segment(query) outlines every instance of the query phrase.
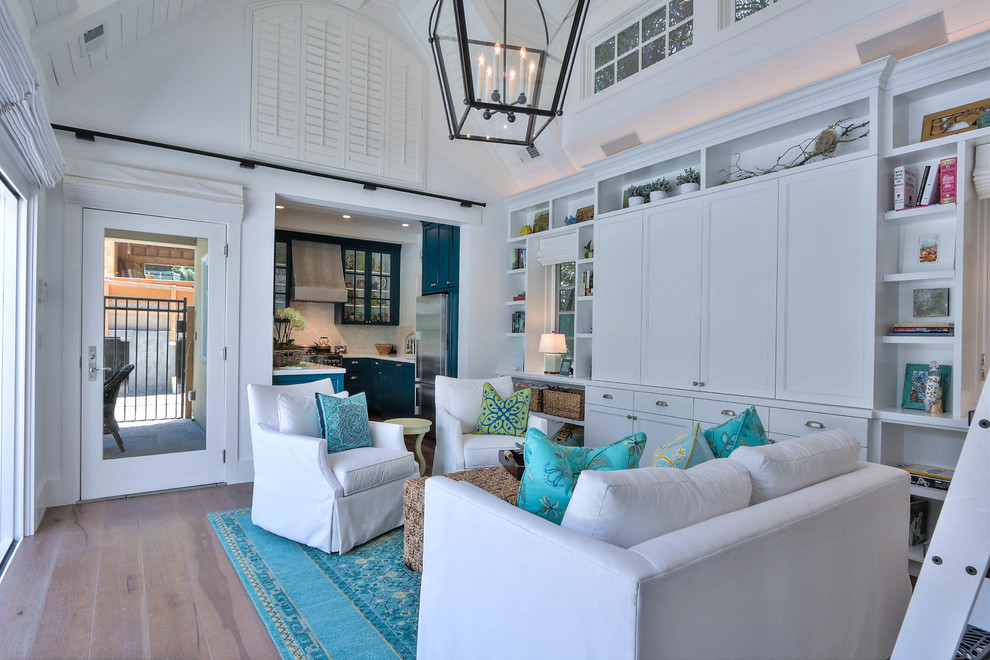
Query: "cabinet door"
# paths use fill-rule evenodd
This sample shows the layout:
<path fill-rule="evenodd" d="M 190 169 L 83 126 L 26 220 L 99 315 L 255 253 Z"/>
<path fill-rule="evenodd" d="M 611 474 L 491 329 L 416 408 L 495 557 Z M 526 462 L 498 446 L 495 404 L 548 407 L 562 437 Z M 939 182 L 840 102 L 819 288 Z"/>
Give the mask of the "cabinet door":
<path fill-rule="evenodd" d="M 702 326 L 702 390 L 706 391 L 770 397 L 774 397 L 777 257 L 777 181 L 766 181 L 705 196 L 705 253 L 703 261 L 705 293 Z"/>
<path fill-rule="evenodd" d="M 599 447 L 607 445 L 622 439 L 633 433 L 634 423 L 634 417 L 633 412 L 621 409 L 586 406 L 584 424 L 585 440 L 585 447 Z"/>
<path fill-rule="evenodd" d="M 445 280 L 448 289 L 454 289 L 458 287 L 459 283 L 459 239 L 460 227 L 449 225 L 444 225 L 441 235 L 443 240 L 441 240 L 441 256 L 445 258 L 447 272 Z"/>
<path fill-rule="evenodd" d="M 597 380 L 633 383 L 639 383 L 641 362 L 643 253 L 642 248 L 643 213 L 637 212 L 597 224 L 594 230 L 595 268 L 595 288 L 593 318 L 593 336 L 592 377 Z"/>
<path fill-rule="evenodd" d="M 649 385 L 693 389 L 699 380 L 702 295 L 702 269 L 703 203 L 699 197 L 669 204 L 645 214 L 644 222 L 644 243 L 646 267 L 643 303 L 644 323 L 644 339 L 642 347 L 642 382 Z M 596 291 L 596 307 L 599 302 Z"/>
<path fill-rule="evenodd" d="M 634 430 L 645 434 L 648 439 L 640 462 L 640 467 L 647 467 L 651 465 L 655 457 L 656 452 L 662 447 L 672 442 L 692 428 L 694 423 L 690 420 L 649 414 L 636 413 L 634 426 Z"/>
<path fill-rule="evenodd" d="M 422 273 L 422 291 L 424 295 L 435 292 L 438 285 L 438 273 L 437 266 L 439 254 L 440 225 L 433 223 L 424 223 L 423 230 Z"/>
<path fill-rule="evenodd" d="M 874 157 L 859 160 L 780 178 L 781 238 L 779 256 L 779 298 L 777 362 L 777 396 L 787 400 L 866 407 L 872 407 L 874 358 L 876 203 L 877 175 Z"/>

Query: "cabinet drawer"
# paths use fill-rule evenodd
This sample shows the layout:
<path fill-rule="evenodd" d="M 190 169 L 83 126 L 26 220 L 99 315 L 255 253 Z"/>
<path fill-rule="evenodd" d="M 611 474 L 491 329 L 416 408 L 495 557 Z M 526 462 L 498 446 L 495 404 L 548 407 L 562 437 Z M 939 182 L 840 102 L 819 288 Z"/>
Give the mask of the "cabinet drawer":
<path fill-rule="evenodd" d="M 637 412 L 676 417 L 689 420 L 693 418 L 694 400 L 689 397 L 673 396 L 643 392 L 634 392 L 634 408 Z"/>
<path fill-rule="evenodd" d="M 719 424 L 745 411 L 751 404 L 714 400 L 694 399 L 694 419 L 702 423 Z M 756 405 L 756 411 L 764 425 L 767 425 L 770 410 L 768 406 Z"/>
<path fill-rule="evenodd" d="M 772 432 L 768 432 L 768 438 L 775 443 L 787 442 L 796 438 L 799 436 L 788 435 Z M 867 461 L 867 448 L 865 445 L 861 445 L 859 455 L 859 460 L 865 462 Z"/>
<path fill-rule="evenodd" d="M 364 366 L 364 359 L 360 358 L 343 358 L 343 367 L 348 371 L 363 370 Z"/>
<path fill-rule="evenodd" d="M 823 430 L 841 429 L 857 438 L 862 446 L 866 446 L 868 434 L 868 419 L 847 416 L 778 408 L 773 408 L 770 413 L 770 418 L 767 423 L 768 432 L 798 437 Z"/>
<path fill-rule="evenodd" d="M 633 408 L 634 393 L 630 390 L 626 390 L 606 387 L 594 386 L 588 386 L 585 390 L 585 404 L 629 409 Z"/>

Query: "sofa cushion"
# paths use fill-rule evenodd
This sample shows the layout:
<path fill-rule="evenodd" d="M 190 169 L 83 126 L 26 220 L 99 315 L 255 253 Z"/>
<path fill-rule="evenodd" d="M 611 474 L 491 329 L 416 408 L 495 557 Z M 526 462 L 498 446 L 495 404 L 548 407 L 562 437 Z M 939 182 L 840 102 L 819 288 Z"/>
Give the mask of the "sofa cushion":
<path fill-rule="evenodd" d="M 366 398 L 365 393 L 359 393 L 353 396 L 343 398 L 322 394 L 316 395 L 322 437 L 326 439 L 329 454 L 360 447 L 368 447 L 372 445 Z"/>
<path fill-rule="evenodd" d="M 321 437 L 321 429 L 315 394 L 303 395 L 281 394 L 280 392 L 277 396 L 277 405 L 279 420 L 279 432 L 288 433 L 313 437 Z M 348 396 L 347 392 L 333 394 L 328 392 L 327 395 L 343 398 Z"/>
<path fill-rule="evenodd" d="M 343 495 L 346 496 L 419 473 L 412 454 L 404 450 L 375 447 L 360 447 L 348 451 L 329 454 L 327 458 L 328 464 L 333 474 L 343 489 Z"/>
<path fill-rule="evenodd" d="M 741 447 L 732 453 L 730 460 L 737 462 L 747 469 L 752 479 L 752 493 L 751 500 L 753 504 L 776 498 L 851 471 L 858 466 L 860 445 L 858 440 L 843 430 L 828 430 L 774 444 L 757 447 Z"/>
<path fill-rule="evenodd" d="M 553 522 L 559 524 L 566 509 L 579 474 L 584 470 L 602 471 L 625 470 L 638 467 L 646 440 L 645 434 L 637 433 L 605 447 L 567 447 L 556 444 L 538 429 L 529 429 L 524 446 L 525 467 L 520 483 L 518 502 L 519 507 Z"/>
<path fill-rule="evenodd" d="M 445 387 L 447 411 L 461 423 L 462 433 L 474 433 L 477 427 L 478 420 L 481 414 L 484 384 L 489 383 L 503 399 L 513 395 L 513 385 L 511 376 L 504 376 L 485 380 L 475 379 L 445 379 Z"/>
<path fill-rule="evenodd" d="M 652 463 L 652 467 L 670 467 L 682 469 L 686 469 L 715 458 L 714 454 L 705 440 L 700 430 L 700 424 L 696 423 L 692 429 L 672 442 L 662 447 L 656 452 Z"/>
<path fill-rule="evenodd" d="M 704 437 L 715 457 L 728 457 L 737 447 L 746 446 L 760 446 L 770 443 L 754 405 L 739 414 L 719 425 L 704 431 Z"/>
<path fill-rule="evenodd" d="M 656 469 L 650 468 L 611 472 L 583 472 L 578 480 L 560 526 L 624 548 L 628 548 L 647 540 L 711 518 L 747 507 L 750 501 L 751 485 L 749 472 L 739 464 L 725 459 L 714 459 L 685 470 Z"/>
<path fill-rule="evenodd" d="M 524 436 L 526 432 L 532 392 L 531 388 L 520 389 L 507 397 L 501 397 L 492 385 L 486 382 L 483 386 L 483 396 L 481 412 L 477 422 L 475 432 L 479 434 L 494 435 L 504 435 L 520 437 Z"/>
<path fill-rule="evenodd" d="M 498 454 L 505 449 L 516 449 L 520 442 L 520 438 L 513 436 L 465 434 L 462 438 L 462 447 L 464 458 L 464 468 L 468 469 L 494 466 L 498 465 Z"/>

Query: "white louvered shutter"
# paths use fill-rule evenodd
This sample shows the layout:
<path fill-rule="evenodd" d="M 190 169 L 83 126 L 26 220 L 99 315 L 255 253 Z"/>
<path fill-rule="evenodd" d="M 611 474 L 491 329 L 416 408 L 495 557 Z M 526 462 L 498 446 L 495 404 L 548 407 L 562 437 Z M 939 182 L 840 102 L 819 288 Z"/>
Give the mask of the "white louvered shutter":
<path fill-rule="evenodd" d="M 424 86 L 426 77 L 424 67 L 407 52 L 390 44 L 389 58 L 387 153 L 384 175 L 390 178 L 419 183 L 422 178 L 424 119 Z"/>
<path fill-rule="evenodd" d="M 300 6 L 282 6 L 263 7 L 253 13 L 252 74 L 251 147 L 253 151 L 288 157 L 296 157 L 299 134 L 299 66 Z"/>
<path fill-rule="evenodd" d="M 345 12 L 325 7 L 305 5 L 302 13 L 303 71 L 302 99 L 303 131 L 300 156 L 303 161 L 341 168 L 345 167 L 344 150 L 344 98 L 345 63 L 344 51 L 347 17 Z"/>
<path fill-rule="evenodd" d="M 386 58 L 384 33 L 379 29 L 363 21 L 352 18 L 348 38 L 348 63 L 346 116 L 347 126 L 346 168 L 353 171 L 379 175 L 384 175 Z"/>

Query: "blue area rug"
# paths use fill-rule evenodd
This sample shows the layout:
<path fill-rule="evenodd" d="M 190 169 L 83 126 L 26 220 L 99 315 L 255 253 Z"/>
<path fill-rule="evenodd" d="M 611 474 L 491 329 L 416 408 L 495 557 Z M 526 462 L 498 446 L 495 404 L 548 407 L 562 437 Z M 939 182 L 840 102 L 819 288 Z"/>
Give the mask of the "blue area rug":
<path fill-rule="evenodd" d="M 402 658 L 415 659 L 421 574 L 408 570 L 403 563 L 403 531 L 400 527 L 342 555 L 328 554 L 269 533 L 250 523 L 250 508 L 207 514 L 212 525 L 282 657 L 369 660 Z"/>

